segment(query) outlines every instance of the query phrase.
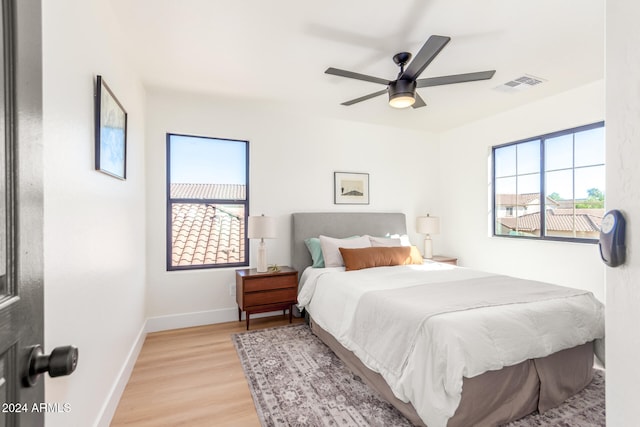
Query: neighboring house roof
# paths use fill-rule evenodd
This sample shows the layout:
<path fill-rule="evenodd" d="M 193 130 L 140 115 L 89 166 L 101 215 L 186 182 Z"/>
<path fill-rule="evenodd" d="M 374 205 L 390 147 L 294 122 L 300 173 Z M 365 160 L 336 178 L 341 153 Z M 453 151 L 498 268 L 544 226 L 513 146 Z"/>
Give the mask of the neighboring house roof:
<path fill-rule="evenodd" d="M 574 230 L 574 219 L 573 210 L 569 209 L 558 209 L 556 210 L 547 210 L 547 215 L 545 221 L 546 229 L 550 231 L 570 231 Z M 575 220 L 575 230 L 579 232 L 599 232 L 603 214 L 603 210 L 585 209 L 576 209 Z M 517 217 L 499 218 L 498 221 L 504 226 L 511 229 L 517 229 L 521 231 L 532 231 L 540 229 L 540 212 L 528 214 Z"/>
<path fill-rule="evenodd" d="M 600 208 L 601 209 L 593 208 L 577 208 L 576 211 L 577 214 L 586 215 L 599 218 L 600 222 L 604 214 L 604 209 Z M 556 215 L 571 215 L 573 212 L 573 208 L 558 208 L 553 210 Z"/>
<path fill-rule="evenodd" d="M 496 194 L 496 206 L 525 206 L 535 202 L 539 205 L 540 193 L 525 193 L 523 194 Z M 558 206 L 558 202 L 553 199 L 546 197 L 546 204 L 551 205 Z"/>
<path fill-rule="evenodd" d="M 559 203 L 558 207 L 562 209 L 572 209 L 574 205 L 578 205 L 583 204 L 581 205 L 596 203 L 601 202 L 599 203 L 605 204 L 603 203 L 605 202 L 591 199 L 577 199 L 573 200 L 569 199 L 570 200 L 560 200 L 558 201 Z"/>
<path fill-rule="evenodd" d="M 238 263 L 244 261 L 245 249 L 245 220 L 244 206 L 230 205 L 216 205 L 208 203 L 173 203 L 172 208 L 172 266 L 178 266 L 199 265 L 221 263 Z M 216 195 L 227 194 L 237 195 L 244 194 L 244 188 L 240 189 L 235 186 L 196 184 L 174 184 L 171 188 L 173 197 L 180 198 L 203 198 L 202 195 Z"/>
<path fill-rule="evenodd" d="M 201 184 L 179 183 L 171 184 L 171 198 L 186 199 L 207 199 L 230 200 L 245 200 L 246 196 L 246 186 L 239 184 Z"/>

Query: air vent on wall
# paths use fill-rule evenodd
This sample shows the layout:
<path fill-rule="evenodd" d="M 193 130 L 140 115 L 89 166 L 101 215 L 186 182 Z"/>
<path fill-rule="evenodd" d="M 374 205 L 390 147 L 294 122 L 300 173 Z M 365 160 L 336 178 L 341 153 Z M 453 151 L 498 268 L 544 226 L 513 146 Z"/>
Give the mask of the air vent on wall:
<path fill-rule="evenodd" d="M 495 88 L 497 90 L 508 92 L 512 93 L 521 91 L 525 89 L 530 88 L 534 86 L 544 82 L 546 80 L 526 74 L 522 76 L 507 82 Z"/>

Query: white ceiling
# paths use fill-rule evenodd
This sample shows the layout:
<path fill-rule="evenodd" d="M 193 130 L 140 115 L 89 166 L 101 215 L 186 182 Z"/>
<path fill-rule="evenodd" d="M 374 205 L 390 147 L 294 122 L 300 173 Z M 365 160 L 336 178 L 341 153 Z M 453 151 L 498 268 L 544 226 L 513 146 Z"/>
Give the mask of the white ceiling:
<path fill-rule="evenodd" d="M 604 78 L 604 0 L 319 0 L 109 0 L 121 24 L 125 39 L 131 48 L 129 54 L 145 85 L 202 93 L 259 100 L 299 111 L 351 120 L 438 131 L 487 116 Z M 432 34 L 450 36 L 452 40 L 422 74 L 420 78 L 496 69 L 492 80 L 418 89 L 428 106 L 417 109 L 396 110 L 388 106 L 385 95 L 348 107 L 339 103 L 383 89 L 382 85 L 323 74 L 329 66 L 394 80 L 398 70 L 391 57 L 400 50 L 416 53 Z M 500 92 L 495 87 L 527 73 L 546 80 L 543 84 L 515 93 Z"/>

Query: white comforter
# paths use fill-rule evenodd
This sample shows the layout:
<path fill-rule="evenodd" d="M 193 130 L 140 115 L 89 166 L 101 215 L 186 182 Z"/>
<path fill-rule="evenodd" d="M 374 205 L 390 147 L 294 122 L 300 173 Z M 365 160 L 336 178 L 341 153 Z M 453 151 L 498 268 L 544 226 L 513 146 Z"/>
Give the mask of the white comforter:
<path fill-rule="evenodd" d="M 604 313 L 602 304 L 586 291 L 494 275 L 439 263 L 426 263 L 419 266 L 382 267 L 345 272 L 344 268 L 308 269 L 303 273 L 298 301 L 299 308 L 307 308 L 316 323 L 335 337 L 345 347 L 356 354 L 370 369 L 380 373 L 400 400 L 412 403 L 419 415 L 429 427 L 445 426 L 459 405 L 462 389 L 462 377 L 469 378 L 532 358 L 542 357 L 604 336 Z M 401 298 L 388 290 L 405 295 Z"/>

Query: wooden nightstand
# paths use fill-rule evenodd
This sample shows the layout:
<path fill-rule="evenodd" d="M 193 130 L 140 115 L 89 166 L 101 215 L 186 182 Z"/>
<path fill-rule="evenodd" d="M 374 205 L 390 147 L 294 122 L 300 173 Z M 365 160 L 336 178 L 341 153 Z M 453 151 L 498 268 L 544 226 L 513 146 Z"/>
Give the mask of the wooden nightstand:
<path fill-rule="evenodd" d="M 242 311 L 246 311 L 246 328 L 249 330 L 250 314 L 280 310 L 289 310 L 289 322 L 292 322 L 292 305 L 297 303 L 298 279 L 298 271 L 286 266 L 281 266 L 279 271 L 273 272 L 258 273 L 255 269 L 242 269 L 236 270 L 236 299 L 238 306 L 239 322 L 241 318 Z"/>
<path fill-rule="evenodd" d="M 457 259 L 456 257 L 452 257 L 440 255 L 434 255 L 432 259 L 431 260 L 436 262 L 445 263 L 458 266 L 457 265 Z"/>

